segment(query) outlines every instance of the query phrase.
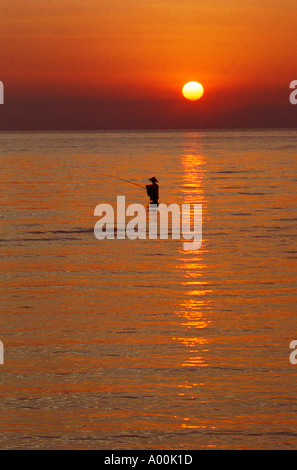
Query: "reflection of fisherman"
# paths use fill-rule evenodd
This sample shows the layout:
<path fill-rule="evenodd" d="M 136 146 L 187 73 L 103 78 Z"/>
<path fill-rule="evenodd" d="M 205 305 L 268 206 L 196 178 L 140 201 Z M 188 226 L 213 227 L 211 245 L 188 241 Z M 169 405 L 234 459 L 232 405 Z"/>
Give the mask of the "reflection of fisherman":
<path fill-rule="evenodd" d="M 147 195 L 149 196 L 151 205 L 152 204 L 156 204 L 158 207 L 159 201 L 158 203 L 159 197 L 159 191 L 158 180 L 154 177 L 153 177 L 148 180 L 152 182 L 152 184 L 146 185 Z"/>

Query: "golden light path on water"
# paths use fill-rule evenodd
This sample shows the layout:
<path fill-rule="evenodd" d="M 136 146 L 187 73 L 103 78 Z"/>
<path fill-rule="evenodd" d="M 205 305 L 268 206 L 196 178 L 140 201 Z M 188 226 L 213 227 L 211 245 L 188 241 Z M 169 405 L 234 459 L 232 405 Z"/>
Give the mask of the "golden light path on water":
<path fill-rule="evenodd" d="M 176 269 L 182 272 L 184 279 L 181 283 L 184 289 L 184 296 L 175 314 L 179 316 L 182 320 L 181 324 L 184 328 L 182 336 L 172 338 L 179 342 L 185 349 L 185 354 L 182 366 L 188 368 L 206 368 L 208 364 L 207 356 L 209 340 L 204 333 L 205 330 L 211 323 L 207 315 L 207 313 L 211 307 L 210 303 L 206 296 L 213 291 L 207 287 L 207 283 L 204 279 L 207 268 L 204 258 L 204 247 L 200 249 L 188 253 L 183 252 Z M 204 176 L 203 167 L 205 163 L 203 155 L 199 147 L 197 138 L 189 138 L 186 142 L 186 151 L 182 157 L 183 175 L 182 194 L 183 192 L 183 202 L 188 204 L 201 203 L 203 206 L 203 214 L 206 214 L 206 208 L 203 204 L 204 200 L 203 185 L 203 180 Z M 205 384 L 199 381 L 199 376 L 196 381 L 191 382 L 187 380 L 180 384 L 178 394 L 182 399 L 187 394 L 188 399 L 201 401 L 201 389 Z M 181 425 L 181 429 L 204 429 L 208 427 L 202 422 L 189 416 L 185 416 Z M 212 429 L 216 429 L 213 425 Z"/>

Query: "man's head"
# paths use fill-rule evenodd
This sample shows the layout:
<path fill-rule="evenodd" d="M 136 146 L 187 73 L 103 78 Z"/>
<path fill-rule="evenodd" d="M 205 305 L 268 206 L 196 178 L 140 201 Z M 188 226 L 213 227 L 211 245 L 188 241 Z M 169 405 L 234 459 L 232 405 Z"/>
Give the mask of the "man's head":
<path fill-rule="evenodd" d="M 158 181 L 154 176 L 148 180 L 151 181 L 153 183 L 157 183 Z"/>

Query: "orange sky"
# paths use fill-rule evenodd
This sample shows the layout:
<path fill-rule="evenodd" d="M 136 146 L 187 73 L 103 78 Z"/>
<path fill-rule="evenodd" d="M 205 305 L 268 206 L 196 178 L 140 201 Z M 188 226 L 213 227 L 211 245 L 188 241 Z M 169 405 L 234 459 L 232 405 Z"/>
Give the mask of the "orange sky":
<path fill-rule="evenodd" d="M 51 92 L 101 95 L 173 97 L 185 82 L 194 79 L 201 81 L 206 89 L 274 87 L 286 85 L 297 76 L 296 59 L 297 29 L 296 0 L 208 0 L 149 0 L 1 0 L 1 47 L 0 54 L 2 79 L 17 88 L 42 89 Z"/>
<path fill-rule="evenodd" d="M 115 104 L 117 99 L 132 100 L 160 100 L 179 100 L 181 107 L 183 100 L 181 90 L 185 82 L 193 80 L 200 81 L 204 85 L 205 93 L 199 104 L 206 112 L 216 113 L 218 101 L 226 109 L 236 109 L 253 103 L 272 104 L 288 104 L 289 83 L 297 78 L 297 29 L 296 0 L 25 0 L 0 0 L 1 31 L 0 78 L 5 84 L 6 108 L 12 122 L 19 111 L 9 108 L 9 97 L 74 97 L 110 100 Z"/>

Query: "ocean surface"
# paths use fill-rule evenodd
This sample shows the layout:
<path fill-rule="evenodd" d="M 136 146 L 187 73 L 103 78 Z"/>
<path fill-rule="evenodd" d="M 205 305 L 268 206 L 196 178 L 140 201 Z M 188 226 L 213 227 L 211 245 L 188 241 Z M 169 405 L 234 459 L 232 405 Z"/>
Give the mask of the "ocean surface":
<path fill-rule="evenodd" d="M 4 364 L 0 366 L 0 449 L 185 449 L 297 449 L 297 366 L 290 363 L 290 342 L 297 339 L 296 314 L 297 288 L 297 130 L 239 130 L 235 131 L 0 133 L 1 194 L 0 199 L 0 246 L 1 290 L 0 337 L 4 347 Z M 200 250 L 184 251 L 182 239 L 97 240 L 94 235 L 94 208 L 101 203 L 116 205 L 117 195 L 125 195 L 127 204 L 149 202 L 144 189 L 99 174 L 103 173 L 144 185 L 155 175 L 160 183 L 160 203 L 201 203 L 203 208 L 203 241 Z"/>

